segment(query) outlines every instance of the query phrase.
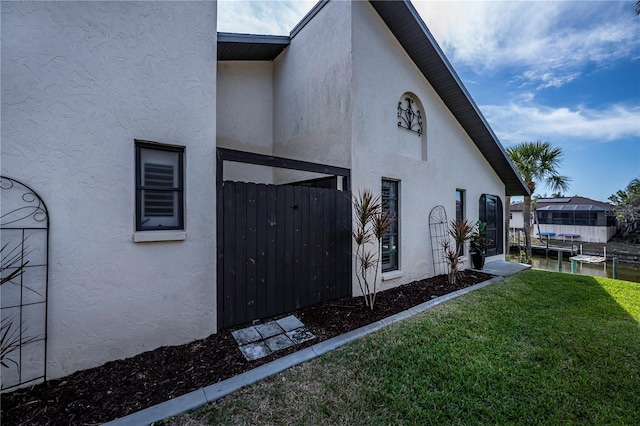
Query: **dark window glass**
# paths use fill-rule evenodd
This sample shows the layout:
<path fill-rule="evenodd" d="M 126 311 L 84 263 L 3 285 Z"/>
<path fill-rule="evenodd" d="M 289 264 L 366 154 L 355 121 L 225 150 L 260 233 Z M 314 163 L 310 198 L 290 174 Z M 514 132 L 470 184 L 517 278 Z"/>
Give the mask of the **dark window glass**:
<path fill-rule="evenodd" d="M 456 192 L 456 221 L 461 222 L 465 220 L 464 215 L 464 191 L 457 189 Z M 457 246 L 456 249 L 457 252 L 461 257 L 464 253 L 464 246 Z"/>
<path fill-rule="evenodd" d="M 503 215 L 501 199 L 494 195 L 484 194 L 480 197 L 479 204 L 479 220 L 487 223 L 487 237 L 493 241 L 487 249 L 487 255 L 494 255 L 503 253 Z"/>
<path fill-rule="evenodd" d="M 399 256 L 399 241 L 398 237 L 399 221 L 398 209 L 399 193 L 399 182 L 383 179 L 382 182 L 382 203 L 383 211 L 393 220 L 389 230 L 382 240 L 382 272 L 398 270 L 399 266 L 398 258 Z"/>
<path fill-rule="evenodd" d="M 462 190 L 456 190 L 456 221 L 463 221 L 464 219 L 464 191 Z"/>

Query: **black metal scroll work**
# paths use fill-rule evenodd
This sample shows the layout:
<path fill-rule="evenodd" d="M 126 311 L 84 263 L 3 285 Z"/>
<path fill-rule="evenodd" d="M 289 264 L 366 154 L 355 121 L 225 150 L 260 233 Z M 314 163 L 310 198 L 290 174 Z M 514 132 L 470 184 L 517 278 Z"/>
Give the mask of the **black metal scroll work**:
<path fill-rule="evenodd" d="M 48 240 L 49 218 L 47 209 L 42 199 L 29 187 L 11 178 L 0 176 L 0 283 L 0 316 L 1 320 L 0 337 L 0 364 L 2 380 L 1 390 L 16 388 L 22 385 L 46 380 L 46 358 L 48 271 Z"/>
<path fill-rule="evenodd" d="M 404 97 L 407 104 L 407 109 L 402 108 L 402 100 L 398 104 L 398 126 L 404 128 L 405 128 L 418 134 L 418 135 L 422 135 L 423 131 L 423 126 L 421 112 L 415 108 L 414 112 L 414 100 L 409 97 Z"/>
<path fill-rule="evenodd" d="M 429 217 L 430 238 L 432 249 L 432 257 L 434 268 L 434 275 L 439 275 L 448 273 L 448 267 L 442 243 L 448 239 L 448 223 L 446 211 L 442 205 L 438 205 L 431 210 Z"/>

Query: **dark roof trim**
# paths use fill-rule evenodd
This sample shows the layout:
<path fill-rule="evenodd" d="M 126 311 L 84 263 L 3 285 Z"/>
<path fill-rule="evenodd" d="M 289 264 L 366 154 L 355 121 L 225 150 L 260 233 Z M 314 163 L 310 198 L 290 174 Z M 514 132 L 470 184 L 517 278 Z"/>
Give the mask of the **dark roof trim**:
<path fill-rule="evenodd" d="M 448 108 L 454 115 L 504 183 L 507 195 L 528 195 L 529 191 L 496 136 L 423 21 L 409 0 L 389 1 L 369 0 L 373 7 L 416 65 L 439 95 Z"/>
<path fill-rule="evenodd" d="M 290 44 L 290 37 L 286 36 L 270 35 L 245 34 L 239 33 L 218 32 L 218 42 L 250 43 L 269 44 Z"/>
<path fill-rule="evenodd" d="M 313 7 L 297 25 L 292 29 L 290 33 L 290 37 L 292 38 L 314 17 L 330 0 L 319 0 Z"/>
<path fill-rule="evenodd" d="M 229 60 L 248 61 L 257 61 L 274 60 L 290 43 L 290 36 L 244 34 L 228 33 L 220 32 L 217 35 L 217 59 L 221 61 Z"/>

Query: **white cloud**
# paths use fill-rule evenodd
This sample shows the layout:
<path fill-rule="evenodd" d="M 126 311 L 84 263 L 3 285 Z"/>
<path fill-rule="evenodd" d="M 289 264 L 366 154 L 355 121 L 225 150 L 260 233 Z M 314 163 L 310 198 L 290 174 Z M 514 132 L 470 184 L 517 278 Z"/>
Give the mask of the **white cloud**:
<path fill-rule="evenodd" d="M 580 107 L 573 109 L 564 107 L 560 108 L 554 108 L 545 106 L 516 104 L 512 103 L 507 105 L 485 105 L 480 107 L 494 131 L 504 145 L 526 141 L 545 140 L 556 143 L 564 141 L 605 142 L 628 137 L 640 137 L 640 106 L 613 105 L 599 110 Z"/>
<path fill-rule="evenodd" d="M 225 32 L 274 35 L 288 35 L 294 27 L 311 9 L 316 2 L 305 0 L 218 0 L 218 31 Z"/>
<path fill-rule="evenodd" d="M 467 66 L 479 74 L 486 74 L 502 68 L 524 69 L 520 76 L 524 82 L 537 88 L 558 87 L 578 77 L 586 65 L 607 66 L 613 61 L 624 58 L 637 59 L 640 55 L 640 39 L 637 35 L 638 23 L 629 2 L 576 2 L 572 1 L 528 2 L 477 1 L 473 2 L 438 2 L 416 1 L 415 6 L 440 45 L 454 63 Z"/>
<path fill-rule="evenodd" d="M 535 89 L 542 89 L 552 87 L 560 87 L 567 83 L 568 83 L 577 78 L 580 74 L 576 72 L 567 74 L 559 74 L 557 75 L 551 72 L 539 72 L 531 70 L 524 72 L 523 76 L 527 81 L 532 82 L 538 81 L 540 83 Z M 527 86 L 526 82 L 523 86 Z"/>

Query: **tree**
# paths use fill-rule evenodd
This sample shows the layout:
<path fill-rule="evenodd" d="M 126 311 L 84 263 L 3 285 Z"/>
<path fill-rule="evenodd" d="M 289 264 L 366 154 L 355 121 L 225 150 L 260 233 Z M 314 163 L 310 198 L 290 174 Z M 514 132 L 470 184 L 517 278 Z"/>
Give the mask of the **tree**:
<path fill-rule="evenodd" d="M 629 242 L 635 244 L 640 243 L 640 179 L 634 178 L 627 186 L 625 190 L 620 190 L 608 198 L 615 207 L 616 218 L 618 218 L 619 228 L 623 238 Z"/>
<path fill-rule="evenodd" d="M 535 142 L 524 142 L 509 148 L 506 151 L 514 165 L 522 177 L 529 190 L 532 195 L 524 196 L 523 209 L 525 241 L 525 248 L 527 257 L 531 257 L 531 225 L 530 221 L 531 213 L 531 197 L 534 193 L 538 184 L 542 183 L 552 191 L 567 191 L 569 186 L 570 178 L 560 175 L 558 170 L 560 165 L 562 154 L 562 150 L 545 141 L 537 141 Z"/>

